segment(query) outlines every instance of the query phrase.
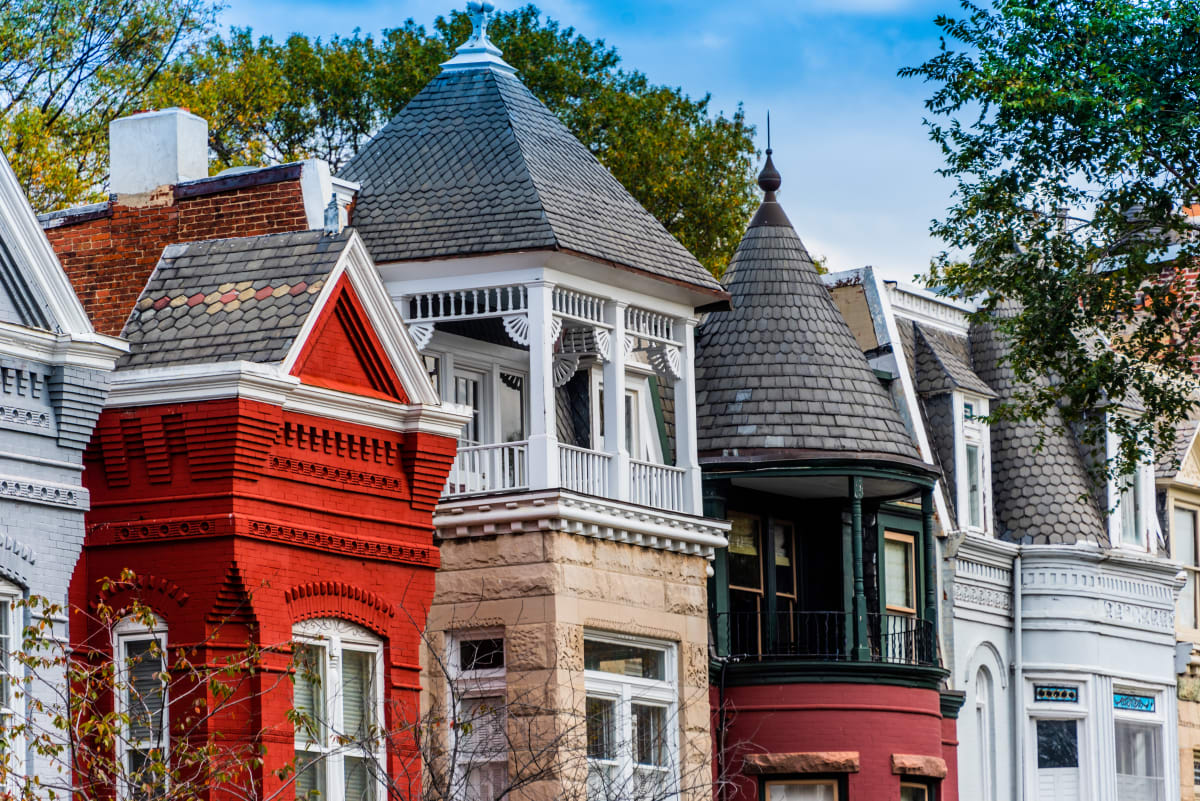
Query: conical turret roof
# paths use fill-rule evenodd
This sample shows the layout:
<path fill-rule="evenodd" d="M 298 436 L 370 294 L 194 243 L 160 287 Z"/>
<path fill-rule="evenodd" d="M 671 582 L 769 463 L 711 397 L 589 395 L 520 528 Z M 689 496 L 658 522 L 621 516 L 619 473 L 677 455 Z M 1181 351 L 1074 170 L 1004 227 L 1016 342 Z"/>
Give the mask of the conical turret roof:
<path fill-rule="evenodd" d="M 880 458 L 913 464 L 921 458 L 889 394 L 875 374 L 817 272 L 812 259 L 774 196 L 781 180 L 769 156 L 759 181 L 766 195 L 729 265 L 724 284 L 732 297 L 730 311 L 711 313 L 698 331 L 697 358 L 698 449 L 702 461 L 789 461 L 819 458 Z"/>
<path fill-rule="evenodd" d="M 527 89 L 477 26 L 477 33 L 433 80 L 346 165 L 339 176 L 361 183 L 352 221 L 378 262 L 437 258 L 538 249 L 561 249 L 724 297 L 720 285 L 693 255 L 644 209 L 575 136 Z"/>

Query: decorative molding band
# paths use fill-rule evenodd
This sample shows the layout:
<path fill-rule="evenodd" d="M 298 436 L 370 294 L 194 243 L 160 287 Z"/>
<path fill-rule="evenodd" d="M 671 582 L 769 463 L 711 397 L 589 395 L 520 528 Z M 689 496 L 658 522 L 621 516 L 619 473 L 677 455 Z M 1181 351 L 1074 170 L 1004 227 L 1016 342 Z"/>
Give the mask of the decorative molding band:
<path fill-rule="evenodd" d="M 392 476 L 349 469 L 277 455 L 270 457 L 269 466 L 272 470 L 296 475 L 302 478 L 323 483 L 349 484 L 374 490 L 382 490 L 402 494 L 406 489 L 403 481 Z"/>
<path fill-rule="evenodd" d="M 139 574 L 135 576 L 131 583 L 115 580 L 108 589 L 100 591 L 92 601 L 91 606 L 94 611 L 100 603 L 111 604 L 112 599 L 124 594 L 134 594 L 134 590 L 144 593 L 152 592 L 170 599 L 179 607 L 185 606 L 190 598 L 190 594 L 186 592 L 175 582 L 150 574 L 143 575 Z"/>
<path fill-rule="evenodd" d="M 25 481 L 11 477 L 0 477 L 0 498 L 4 498 L 69 508 L 82 508 L 84 493 L 83 489 L 47 483 Z"/>
<path fill-rule="evenodd" d="M 897 314 L 915 321 L 928 324 L 964 335 L 968 332 L 967 309 L 964 305 L 947 298 L 932 298 L 923 296 L 900 286 L 889 286 L 887 290 L 892 304 Z"/>
<path fill-rule="evenodd" d="M 470 499 L 443 501 L 435 512 L 434 523 L 440 537 L 447 539 L 542 530 L 558 531 L 713 559 L 715 548 L 725 546 L 730 524 L 690 515 L 665 511 L 612 500 L 579 495 L 567 490 L 552 489 Z"/>
<path fill-rule="evenodd" d="M 960 555 L 954 562 L 954 571 L 956 578 L 985 582 L 1011 588 L 1013 570 L 964 558 Z"/>
<path fill-rule="evenodd" d="M 991 588 L 956 582 L 954 586 L 954 602 L 995 610 L 1007 615 L 1012 611 L 1012 599 L 1010 593 Z"/>
<path fill-rule="evenodd" d="M 294 622 L 334 615 L 345 617 L 383 635 L 388 621 L 396 617 L 396 606 L 379 595 L 344 582 L 332 581 L 321 581 L 295 586 L 285 591 L 284 598 L 292 612 Z"/>
<path fill-rule="evenodd" d="M 11 425 L 33 429 L 39 433 L 51 433 L 51 419 L 49 411 L 41 411 L 12 406 L 0 405 L 0 424 Z"/>
<path fill-rule="evenodd" d="M 1121 623 L 1131 624 L 1139 628 L 1149 628 L 1163 632 L 1174 632 L 1174 610 L 1154 608 L 1135 604 L 1124 603 L 1110 600 L 1104 602 L 1104 613 L 1106 618 Z"/>

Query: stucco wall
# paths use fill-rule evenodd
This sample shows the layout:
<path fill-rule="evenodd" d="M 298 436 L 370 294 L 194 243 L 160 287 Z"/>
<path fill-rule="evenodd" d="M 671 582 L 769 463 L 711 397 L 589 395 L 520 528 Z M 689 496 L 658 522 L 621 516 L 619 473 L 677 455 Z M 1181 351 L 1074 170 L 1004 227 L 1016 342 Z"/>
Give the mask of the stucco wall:
<path fill-rule="evenodd" d="M 509 709 L 508 736 L 514 744 L 542 738 L 531 745 L 531 753 L 543 752 L 550 741 L 583 748 L 585 691 L 583 649 L 585 631 L 633 635 L 673 643 L 677 654 L 675 677 L 679 687 L 679 706 L 675 721 L 680 745 L 682 798 L 698 801 L 712 797 L 708 709 L 707 636 L 705 589 L 707 560 L 702 557 L 554 531 L 533 530 L 522 533 L 445 540 L 441 545 L 441 563 L 429 619 L 423 677 L 427 709 L 444 710 L 448 687 L 442 671 L 448 633 L 492 628 L 502 630 L 506 641 L 506 678 Z M 563 792 L 559 781 L 581 794 L 583 785 L 581 750 L 563 758 L 561 776 L 549 770 L 541 780 L 514 795 L 522 799 L 574 797 Z M 526 758 L 517 753 L 510 762 L 510 771 L 531 772 L 514 764 Z"/>

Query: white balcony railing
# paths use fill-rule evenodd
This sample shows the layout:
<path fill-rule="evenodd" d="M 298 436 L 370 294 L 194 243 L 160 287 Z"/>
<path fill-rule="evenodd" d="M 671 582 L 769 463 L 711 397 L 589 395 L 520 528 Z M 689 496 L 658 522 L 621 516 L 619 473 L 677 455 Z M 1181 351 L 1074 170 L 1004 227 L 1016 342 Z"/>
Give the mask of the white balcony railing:
<path fill-rule="evenodd" d="M 528 487 L 527 442 L 521 442 L 486 445 L 459 446 L 456 458 L 451 468 L 443 496 L 522 489 Z"/>
<path fill-rule="evenodd" d="M 636 504 L 675 511 L 684 511 L 685 470 L 676 467 L 639 461 L 630 459 L 630 479 L 629 496 L 631 501 Z"/>
<path fill-rule="evenodd" d="M 609 471 L 611 458 L 609 454 L 567 445 L 559 443 L 560 482 L 563 488 L 594 496 L 609 497 Z"/>

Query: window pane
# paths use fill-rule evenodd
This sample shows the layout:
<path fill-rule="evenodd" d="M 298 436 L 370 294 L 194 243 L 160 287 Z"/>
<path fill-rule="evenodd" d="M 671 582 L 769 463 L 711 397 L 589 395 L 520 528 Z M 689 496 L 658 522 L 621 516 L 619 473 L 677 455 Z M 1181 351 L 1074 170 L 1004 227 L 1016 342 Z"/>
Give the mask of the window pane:
<path fill-rule="evenodd" d="M 1144 539 L 1142 535 L 1139 504 L 1140 500 L 1139 486 L 1140 482 L 1140 470 L 1136 470 L 1119 478 L 1121 489 L 1120 508 L 1122 531 L 1122 537 L 1127 544 L 1144 546 Z"/>
<path fill-rule="evenodd" d="M 767 785 L 766 801 L 836 801 L 836 786 L 833 782 L 811 783 L 794 783 L 772 782 Z"/>
<path fill-rule="evenodd" d="M 424 365 L 432 385 L 439 397 L 441 396 L 441 359 L 435 355 L 423 354 Z"/>
<path fill-rule="evenodd" d="M 667 767 L 666 750 L 666 709 L 661 707 L 632 704 L 634 758 L 636 764 Z"/>
<path fill-rule="evenodd" d="M 376 794 L 376 784 L 371 767 L 370 760 L 360 757 L 347 756 L 344 760 L 344 775 L 345 801 L 374 801 Z"/>
<path fill-rule="evenodd" d="M 1078 746 L 1077 723 L 1073 720 L 1038 720 L 1036 724 L 1038 764 L 1038 769 L 1059 768 L 1071 768 L 1078 767 Z"/>
<path fill-rule="evenodd" d="M 912 542 L 887 539 L 885 543 L 885 570 L 886 606 L 910 609 L 914 608 L 912 593 Z"/>
<path fill-rule="evenodd" d="M 1165 801 L 1164 765 L 1161 742 L 1162 730 L 1160 725 L 1127 722 L 1118 720 L 1115 724 L 1117 775 L 1117 801 Z"/>
<path fill-rule="evenodd" d="M 1173 542 L 1174 558 L 1189 567 L 1196 565 L 1196 515 L 1193 510 L 1176 507 L 1173 512 Z M 1185 628 L 1197 628 L 1196 591 L 1196 580 L 1193 571 L 1186 571 L 1187 581 L 1180 595 L 1177 606 L 1177 621 L 1179 626 Z"/>
<path fill-rule="evenodd" d="M 164 669 L 162 649 L 155 640 L 139 640 L 125 643 L 125 665 L 128 671 L 127 706 L 129 717 L 129 739 L 139 743 L 148 742 L 154 743 L 160 740 L 165 697 L 164 693 L 162 673 Z"/>
<path fill-rule="evenodd" d="M 732 512 L 729 516 L 732 526 L 729 535 L 728 557 L 729 583 L 734 586 L 757 589 L 761 589 L 762 581 L 760 563 L 759 534 L 759 518 Z"/>
<path fill-rule="evenodd" d="M 496 801 L 508 788 L 507 761 L 499 761 L 474 766 L 468 771 L 465 784 L 465 801 Z"/>
<path fill-rule="evenodd" d="M 776 593 L 782 595 L 795 596 L 796 592 L 795 582 L 794 545 L 793 527 L 789 524 L 783 523 L 773 523 L 772 527 L 774 546 L 774 555 L 776 570 Z"/>
<path fill-rule="evenodd" d="M 523 375 L 500 372 L 499 398 L 501 421 L 501 438 L 503 442 L 518 442 L 526 439 L 525 424 L 525 391 L 526 381 Z"/>
<path fill-rule="evenodd" d="M 486 638 L 461 641 L 459 649 L 459 671 L 465 671 L 491 669 L 499 669 L 504 667 L 504 638 Z"/>
<path fill-rule="evenodd" d="M 471 417 L 464 427 L 460 436 L 461 440 L 468 444 L 480 444 L 482 432 L 481 381 L 478 376 L 468 375 L 455 377 L 455 403 L 466 405 L 471 408 Z"/>
<path fill-rule="evenodd" d="M 323 648 L 308 644 L 295 646 L 295 657 L 294 708 L 302 719 L 296 730 L 296 742 L 324 742 L 323 734 L 326 721 L 324 698 L 324 659 Z"/>
<path fill-rule="evenodd" d="M 901 801 L 928 801 L 929 797 L 929 792 L 926 787 L 911 785 L 902 785 L 900 797 Z"/>
<path fill-rule="evenodd" d="M 167 768 L 159 751 L 135 749 L 127 752 L 127 764 L 128 774 L 126 778 L 131 801 L 145 801 L 163 797 L 165 789 L 163 785 Z"/>
<path fill-rule="evenodd" d="M 637 393 L 627 390 L 625 398 L 625 420 L 626 424 L 625 437 L 626 448 L 631 458 L 639 460 L 643 458 L 638 448 L 640 441 L 640 418 L 637 400 Z"/>
<path fill-rule="evenodd" d="M 0 708 L 11 709 L 12 701 L 10 682 L 9 678 L 13 668 L 13 660 L 11 654 L 15 650 L 11 628 L 12 620 L 12 608 L 9 600 L 0 600 Z"/>
<path fill-rule="evenodd" d="M 374 696 L 372 679 L 374 664 L 373 654 L 364 652 L 347 650 L 343 652 L 342 687 L 343 733 L 361 743 L 369 736 L 370 729 L 374 723 L 373 706 Z"/>
<path fill-rule="evenodd" d="M 614 760 L 617 754 L 615 731 L 615 710 L 616 702 L 612 700 L 588 697 L 586 701 L 587 729 L 587 752 L 589 759 Z"/>
<path fill-rule="evenodd" d="M 661 680 L 665 678 L 664 653 L 659 650 L 631 645 L 585 640 L 585 669 L 602 671 L 615 674 L 650 679 Z"/>
<path fill-rule="evenodd" d="M 981 469 L 979 447 L 975 445 L 966 445 L 968 495 L 967 499 L 969 520 L 969 526 L 977 528 L 982 527 L 982 504 Z"/>
<path fill-rule="evenodd" d="M 326 783 L 325 778 L 326 762 L 322 755 L 297 751 L 295 765 L 296 769 L 295 792 L 297 800 L 311 797 L 315 800 L 318 796 L 324 799 L 326 795 Z"/>

